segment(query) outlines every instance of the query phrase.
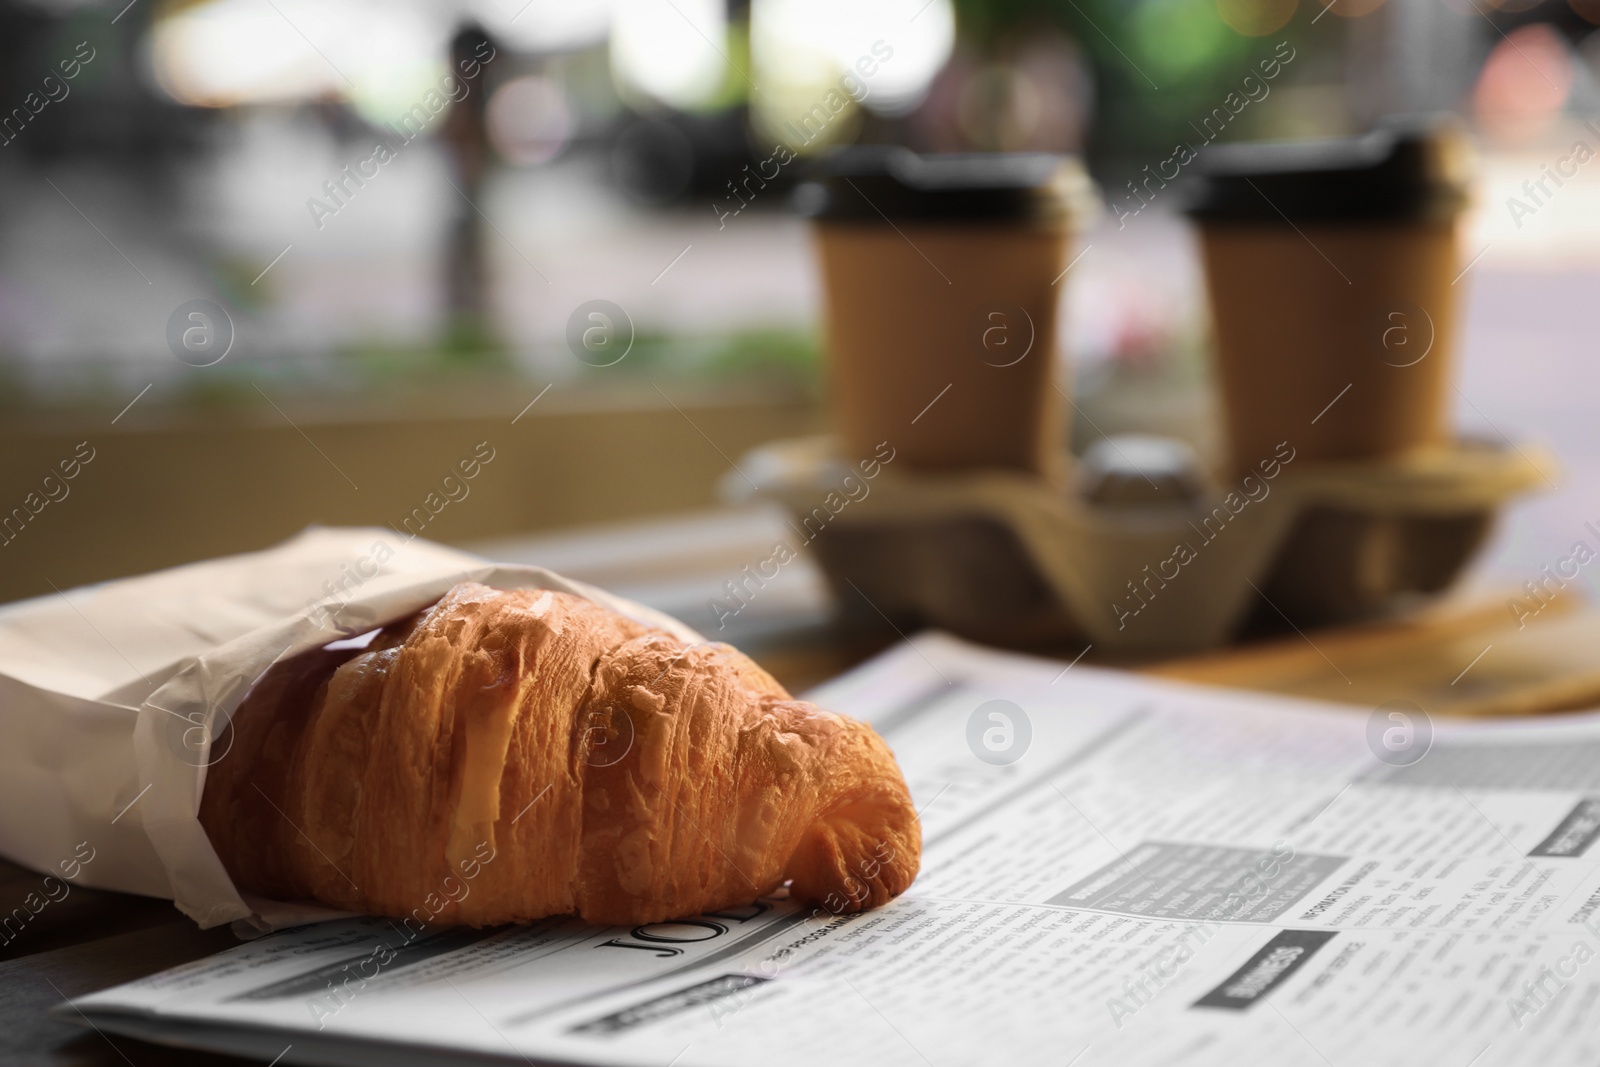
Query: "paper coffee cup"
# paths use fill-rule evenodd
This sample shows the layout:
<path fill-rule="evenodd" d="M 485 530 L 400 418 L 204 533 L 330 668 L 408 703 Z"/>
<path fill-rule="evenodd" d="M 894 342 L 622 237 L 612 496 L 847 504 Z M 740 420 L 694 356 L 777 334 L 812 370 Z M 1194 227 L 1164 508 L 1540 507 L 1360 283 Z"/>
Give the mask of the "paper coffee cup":
<path fill-rule="evenodd" d="M 1454 366 L 1459 289 L 1452 284 L 1460 268 L 1456 218 L 1466 202 L 1466 152 L 1461 137 L 1447 126 L 1384 130 L 1353 140 L 1214 148 L 1188 209 L 1198 226 L 1216 339 L 1216 374 L 1232 469 L 1249 470 L 1286 442 L 1300 457 L 1316 460 L 1385 459 L 1449 443 L 1448 394 Z"/>
<path fill-rule="evenodd" d="M 1075 163 L 1053 156 L 917 156 L 905 150 L 875 146 L 843 152 L 829 160 L 823 176 L 802 186 L 796 197 L 800 210 L 813 218 L 825 297 L 827 368 L 835 429 L 846 456 L 867 456 L 887 442 L 904 468 L 931 471 L 1009 467 L 1060 482 L 1066 477 L 1062 430 L 1065 395 L 1056 360 L 1057 313 L 1073 224 L 1093 208 L 1087 180 Z"/>

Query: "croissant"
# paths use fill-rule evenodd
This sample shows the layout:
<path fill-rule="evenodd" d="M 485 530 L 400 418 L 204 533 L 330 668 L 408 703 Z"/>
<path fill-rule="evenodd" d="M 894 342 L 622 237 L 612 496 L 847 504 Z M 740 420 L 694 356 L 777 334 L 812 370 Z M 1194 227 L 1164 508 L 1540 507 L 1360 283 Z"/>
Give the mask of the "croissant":
<path fill-rule="evenodd" d="M 728 645 L 690 645 L 581 597 L 551 590 L 500 591 L 465 582 L 418 615 L 383 628 L 364 648 L 319 648 L 278 663 L 257 682 L 216 742 L 199 818 L 227 871 L 240 889 L 283 900 L 309 899 L 342 909 L 429 923 L 483 926 L 571 913 L 598 924 L 644 924 L 748 903 L 790 882 L 791 896 L 842 913 L 881 905 L 908 888 L 920 864 L 921 826 L 888 745 L 867 725 L 794 699 L 766 672 Z"/>

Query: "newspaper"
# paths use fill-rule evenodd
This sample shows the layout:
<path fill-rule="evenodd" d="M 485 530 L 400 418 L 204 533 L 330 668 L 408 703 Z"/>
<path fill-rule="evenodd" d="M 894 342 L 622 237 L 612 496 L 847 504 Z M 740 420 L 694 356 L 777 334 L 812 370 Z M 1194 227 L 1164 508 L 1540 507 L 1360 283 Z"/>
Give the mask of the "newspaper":
<path fill-rule="evenodd" d="M 1507 724 L 1432 723 L 1415 705 L 1349 708 L 1173 683 L 989 651 L 927 633 L 809 695 L 821 704 L 871 720 L 890 741 L 911 784 L 925 832 L 921 874 L 904 897 L 865 915 L 837 914 L 776 895 L 739 908 L 644 927 L 598 928 L 559 918 L 520 928 L 448 931 L 361 917 L 283 931 L 187 966 L 75 1000 L 60 1013 L 105 1031 L 292 1062 L 339 1064 L 509 1061 L 652 1066 L 850 1063 L 939 1067 L 972 1064 L 1143 1065 L 1594 1064 L 1600 1056 L 1600 871 L 1600 715 Z"/>

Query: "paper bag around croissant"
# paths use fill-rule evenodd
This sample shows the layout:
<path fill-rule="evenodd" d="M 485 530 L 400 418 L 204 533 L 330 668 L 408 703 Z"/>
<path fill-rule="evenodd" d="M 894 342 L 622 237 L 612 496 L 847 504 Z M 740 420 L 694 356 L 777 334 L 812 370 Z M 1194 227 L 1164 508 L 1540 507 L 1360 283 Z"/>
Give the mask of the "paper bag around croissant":
<path fill-rule="evenodd" d="M 277 664 L 260 680 L 234 715 L 204 789 L 199 820 L 238 887 L 280 900 L 311 899 L 342 909 L 443 924 L 489 925 L 573 913 L 596 923 L 648 923 L 748 903 L 792 879 L 792 895 L 843 912 L 881 905 L 906 889 L 919 869 L 920 828 L 907 788 L 887 745 L 869 726 L 795 700 L 761 668 L 727 645 L 690 645 L 575 595 L 547 590 L 500 591 L 464 582 L 418 616 L 387 626 L 364 649 L 316 649 Z"/>

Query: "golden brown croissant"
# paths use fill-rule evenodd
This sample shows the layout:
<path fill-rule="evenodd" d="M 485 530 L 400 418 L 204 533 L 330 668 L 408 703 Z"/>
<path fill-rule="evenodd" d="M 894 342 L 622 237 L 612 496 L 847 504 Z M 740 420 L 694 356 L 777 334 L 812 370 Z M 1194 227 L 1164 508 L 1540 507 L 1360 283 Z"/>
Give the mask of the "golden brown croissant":
<path fill-rule="evenodd" d="M 690 645 L 580 597 L 548 590 L 499 591 L 465 582 L 418 616 L 384 628 L 365 649 L 316 649 L 278 664 L 261 679 L 234 715 L 205 786 L 199 819 L 237 886 L 276 899 L 313 899 L 335 907 L 431 923 L 485 925 L 570 913 L 600 923 L 648 923 L 750 902 L 792 879 L 791 894 L 840 912 L 884 904 L 909 886 L 919 867 L 920 826 L 893 755 L 871 727 L 795 700 L 761 668 L 728 646 Z"/>

